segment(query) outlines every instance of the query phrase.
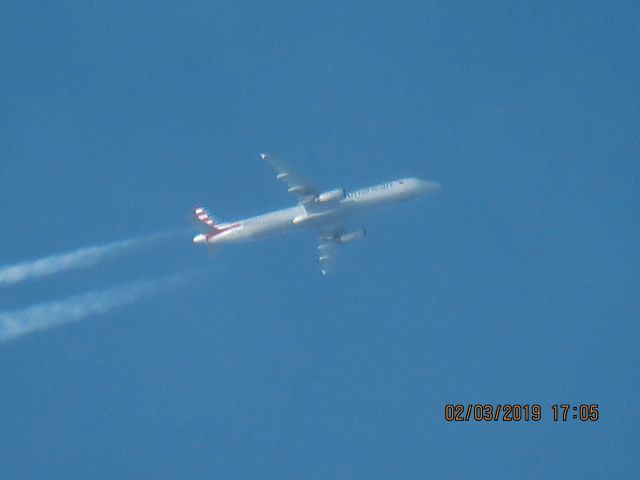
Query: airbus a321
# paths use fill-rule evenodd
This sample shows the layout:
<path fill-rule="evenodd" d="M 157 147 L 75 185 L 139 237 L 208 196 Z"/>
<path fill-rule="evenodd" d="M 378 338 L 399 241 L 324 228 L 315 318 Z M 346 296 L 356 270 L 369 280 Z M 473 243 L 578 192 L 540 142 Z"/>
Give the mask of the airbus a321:
<path fill-rule="evenodd" d="M 336 246 L 366 237 L 364 227 L 347 231 L 345 224 L 358 214 L 376 207 L 411 199 L 439 191 L 441 187 L 438 182 L 412 178 L 404 178 L 348 192 L 343 189 L 336 189 L 323 192 L 289 169 L 282 161 L 268 154 L 261 154 L 260 157 L 275 170 L 277 179 L 285 183 L 288 191 L 297 195 L 299 205 L 230 223 L 219 223 L 202 207 L 195 208 L 195 216 L 207 229 L 206 233 L 196 235 L 192 241 L 197 244 L 222 244 L 254 239 L 272 234 L 281 233 L 306 227 L 315 229 L 319 235 L 318 255 L 323 275 L 327 274 L 334 261 Z"/>

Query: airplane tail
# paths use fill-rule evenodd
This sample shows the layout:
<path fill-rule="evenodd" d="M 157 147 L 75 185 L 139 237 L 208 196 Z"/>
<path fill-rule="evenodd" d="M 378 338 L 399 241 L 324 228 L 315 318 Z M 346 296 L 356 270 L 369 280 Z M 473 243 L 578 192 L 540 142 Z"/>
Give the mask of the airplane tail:
<path fill-rule="evenodd" d="M 217 227 L 218 222 L 213 218 L 205 208 L 201 207 L 196 207 L 194 210 L 195 218 L 200 222 L 207 228 L 207 232 L 202 234 L 198 235 L 193 239 L 194 243 L 208 243 L 210 239 L 222 231 L 222 230 Z"/>
<path fill-rule="evenodd" d="M 209 213 L 204 207 L 198 207 L 194 209 L 195 218 L 206 227 L 207 232 L 198 235 L 193 239 L 194 243 L 207 243 L 220 234 L 237 228 L 241 226 L 239 223 L 235 223 L 231 224 L 227 223 L 221 224 L 213 217 Z"/>
<path fill-rule="evenodd" d="M 209 229 L 214 232 L 219 231 L 216 225 L 218 223 L 209 213 L 205 208 L 201 207 L 194 208 L 194 213 L 198 221 L 202 223 Z"/>

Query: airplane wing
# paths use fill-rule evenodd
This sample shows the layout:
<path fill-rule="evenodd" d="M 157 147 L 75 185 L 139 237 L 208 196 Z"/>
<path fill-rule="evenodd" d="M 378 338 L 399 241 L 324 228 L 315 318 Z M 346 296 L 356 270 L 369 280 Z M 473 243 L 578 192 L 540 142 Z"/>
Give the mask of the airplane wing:
<path fill-rule="evenodd" d="M 305 180 L 305 179 L 294 172 L 283 162 L 279 159 L 271 155 L 262 153 L 260 157 L 276 171 L 276 179 L 283 181 L 287 186 L 288 191 L 297 195 L 301 204 L 307 204 L 317 197 L 320 193 L 317 188 Z"/>
<path fill-rule="evenodd" d="M 335 260 L 336 248 L 337 246 L 335 242 L 331 241 L 322 241 L 318 247 L 319 257 L 322 275 L 327 275 L 330 271 L 333 265 Z"/>
<path fill-rule="evenodd" d="M 365 231 L 363 228 L 349 232 L 345 232 L 344 226 L 339 224 L 333 225 L 326 225 L 320 228 L 320 243 L 318 247 L 318 257 L 320 262 L 322 274 L 327 275 L 333 267 L 337 252 L 338 246 L 365 237 Z"/>
<path fill-rule="evenodd" d="M 327 275 L 331 270 L 334 264 L 336 256 L 338 244 L 338 234 L 332 235 L 320 234 L 320 242 L 318 246 L 318 257 L 320 264 L 322 275 Z"/>

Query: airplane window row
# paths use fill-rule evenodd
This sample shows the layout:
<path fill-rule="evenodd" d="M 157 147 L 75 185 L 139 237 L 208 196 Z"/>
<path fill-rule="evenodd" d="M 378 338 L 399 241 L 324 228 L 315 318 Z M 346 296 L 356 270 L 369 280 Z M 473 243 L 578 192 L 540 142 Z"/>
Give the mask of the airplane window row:
<path fill-rule="evenodd" d="M 392 188 L 395 184 L 404 185 L 404 180 L 400 180 L 394 181 L 389 182 L 376 186 L 364 189 L 358 190 L 352 192 L 347 195 L 348 198 L 356 197 L 368 193 L 375 192 Z"/>
<path fill-rule="evenodd" d="M 382 190 L 386 189 L 391 188 L 394 182 L 387 182 L 387 183 L 366 189 L 358 190 L 354 192 L 353 192 L 348 196 L 353 197 L 359 196 L 363 194 Z"/>

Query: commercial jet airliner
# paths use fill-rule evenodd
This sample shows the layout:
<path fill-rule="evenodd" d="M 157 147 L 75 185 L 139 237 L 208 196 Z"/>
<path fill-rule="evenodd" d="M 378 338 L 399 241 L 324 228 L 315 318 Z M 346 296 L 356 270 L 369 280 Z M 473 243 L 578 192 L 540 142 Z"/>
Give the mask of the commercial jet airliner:
<path fill-rule="evenodd" d="M 336 246 L 363 238 L 366 231 L 362 228 L 347 231 L 345 224 L 358 214 L 375 207 L 410 199 L 439 191 L 441 187 L 439 183 L 415 178 L 405 178 L 349 192 L 339 189 L 322 192 L 289 169 L 282 161 L 268 154 L 261 154 L 260 157 L 276 171 L 276 179 L 283 181 L 287 186 L 288 192 L 298 195 L 298 205 L 296 206 L 229 223 L 219 223 L 202 207 L 195 208 L 195 216 L 207 228 L 207 232 L 195 236 L 192 241 L 197 244 L 219 244 L 243 241 L 257 238 L 271 234 L 280 233 L 304 227 L 310 227 L 316 230 L 319 236 L 318 256 L 323 276 L 327 274 L 334 260 Z"/>

